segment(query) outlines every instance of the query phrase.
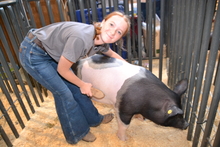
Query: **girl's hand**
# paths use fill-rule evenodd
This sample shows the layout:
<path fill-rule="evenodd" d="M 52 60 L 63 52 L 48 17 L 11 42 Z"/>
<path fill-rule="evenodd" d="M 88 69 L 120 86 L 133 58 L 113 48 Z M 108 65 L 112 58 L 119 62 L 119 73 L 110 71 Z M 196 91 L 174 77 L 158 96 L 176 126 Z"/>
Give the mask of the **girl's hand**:
<path fill-rule="evenodd" d="M 84 83 L 80 88 L 81 93 L 86 95 L 90 97 L 92 97 L 92 94 L 91 89 L 92 85 L 93 84 L 89 83 L 84 82 Z"/>

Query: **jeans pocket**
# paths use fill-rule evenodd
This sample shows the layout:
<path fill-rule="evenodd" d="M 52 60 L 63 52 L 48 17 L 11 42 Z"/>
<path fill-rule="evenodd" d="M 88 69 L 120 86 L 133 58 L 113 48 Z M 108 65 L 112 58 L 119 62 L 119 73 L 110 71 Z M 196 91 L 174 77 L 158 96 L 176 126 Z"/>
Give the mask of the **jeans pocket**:
<path fill-rule="evenodd" d="M 31 50 L 30 51 L 30 55 L 29 53 L 30 59 L 29 60 L 32 66 L 33 65 L 38 64 L 47 60 L 48 58 L 49 60 L 49 57 L 47 53 L 45 52 L 40 48 L 36 46 L 32 46 Z"/>

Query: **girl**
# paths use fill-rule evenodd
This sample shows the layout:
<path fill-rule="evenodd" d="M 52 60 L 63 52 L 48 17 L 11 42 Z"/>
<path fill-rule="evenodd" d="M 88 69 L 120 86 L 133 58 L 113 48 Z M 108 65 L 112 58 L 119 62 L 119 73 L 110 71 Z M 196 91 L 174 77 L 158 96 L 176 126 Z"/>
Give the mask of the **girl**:
<path fill-rule="evenodd" d="M 90 127 L 96 126 L 110 122 L 114 118 L 112 113 L 104 115 L 99 114 L 89 97 L 92 96 L 91 88 L 93 84 L 84 82 L 77 77 L 71 69 L 72 65 L 82 58 L 93 55 L 98 52 L 102 52 L 105 55 L 123 60 L 123 58 L 115 52 L 110 49 L 108 44 L 118 41 L 124 36 L 126 35 L 130 27 L 130 22 L 128 16 L 123 14 L 124 13 L 116 11 L 107 15 L 102 22 L 97 22 L 92 25 L 76 22 L 62 22 L 54 23 L 38 29 L 31 29 L 26 36 L 20 46 L 19 55 L 19 59 L 23 67 L 33 78 L 50 91 L 53 95 L 55 102 L 56 109 L 63 132 L 67 142 L 71 144 L 75 144 L 82 139 L 82 140 L 90 142 L 94 141 L 96 138 L 90 131 Z"/>

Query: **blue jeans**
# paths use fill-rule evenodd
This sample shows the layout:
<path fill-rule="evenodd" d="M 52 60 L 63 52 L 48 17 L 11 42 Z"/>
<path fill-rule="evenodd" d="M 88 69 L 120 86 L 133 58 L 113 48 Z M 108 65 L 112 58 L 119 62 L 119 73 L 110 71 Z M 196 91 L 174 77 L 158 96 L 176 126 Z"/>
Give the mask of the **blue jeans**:
<path fill-rule="evenodd" d="M 21 64 L 26 71 L 37 81 L 43 86 L 49 90 L 53 95 L 55 101 L 56 111 L 58 115 L 63 132 L 67 142 L 71 144 L 75 144 L 83 138 L 89 131 L 90 127 L 97 126 L 100 124 L 103 118 L 103 115 L 99 114 L 97 110 L 94 106 L 90 98 L 82 94 L 79 88 L 75 85 L 69 82 L 60 76 L 57 71 L 57 62 L 50 57 L 46 52 L 39 47 L 31 40 L 26 36 L 21 44 L 20 49 L 21 47 L 21 52 L 19 52 L 19 59 Z"/>

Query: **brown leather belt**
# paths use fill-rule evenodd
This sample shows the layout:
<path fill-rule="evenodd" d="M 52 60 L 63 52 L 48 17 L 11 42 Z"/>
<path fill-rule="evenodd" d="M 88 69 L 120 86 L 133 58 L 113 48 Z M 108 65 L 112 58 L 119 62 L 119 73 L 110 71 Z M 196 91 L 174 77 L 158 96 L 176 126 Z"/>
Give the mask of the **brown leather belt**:
<path fill-rule="evenodd" d="M 42 46 L 42 42 L 37 38 L 32 41 L 39 47 L 46 52 L 46 51 L 43 45 Z M 35 36 L 30 32 L 27 36 L 29 39 L 33 39 Z"/>

